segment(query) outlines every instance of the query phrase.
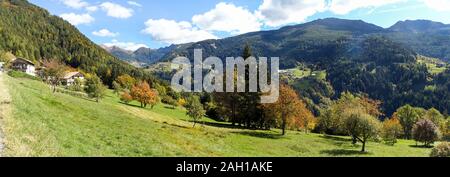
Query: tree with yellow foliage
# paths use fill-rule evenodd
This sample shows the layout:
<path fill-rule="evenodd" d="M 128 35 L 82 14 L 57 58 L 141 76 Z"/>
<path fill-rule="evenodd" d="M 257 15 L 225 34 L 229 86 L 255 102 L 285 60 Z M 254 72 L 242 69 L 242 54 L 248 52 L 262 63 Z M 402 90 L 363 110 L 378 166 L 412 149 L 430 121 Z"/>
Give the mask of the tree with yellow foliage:
<path fill-rule="evenodd" d="M 403 129 L 398 118 L 394 116 L 390 119 L 386 119 L 383 123 L 382 127 L 381 136 L 386 144 L 393 145 L 397 143 L 397 138 L 399 138 L 402 136 L 403 130 Z"/>

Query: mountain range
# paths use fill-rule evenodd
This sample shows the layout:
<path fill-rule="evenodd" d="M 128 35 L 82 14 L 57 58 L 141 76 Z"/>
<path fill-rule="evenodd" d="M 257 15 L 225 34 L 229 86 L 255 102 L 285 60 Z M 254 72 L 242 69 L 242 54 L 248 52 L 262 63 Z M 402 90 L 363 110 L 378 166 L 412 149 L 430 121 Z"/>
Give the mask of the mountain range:
<path fill-rule="evenodd" d="M 359 20 L 349 20 L 333 18 L 328 18 L 297 25 L 284 27 L 277 30 L 254 32 L 228 38 L 215 40 L 207 40 L 193 43 L 174 45 L 165 48 L 155 49 L 142 48 L 135 51 L 125 51 L 117 47 L 113 47 L 108 49 L 113 55 L 126 61 L 136 61 L 145 65 L 149 65 L 159 61 L 165 61 L 170 60 L 177 56 L 192 56 L 192 52 L 194 48 L 199 48 L 203 49 L 205 55 L 222 57 L 239 55 L 242 51 L 244 45 L 249 44 L 257 56 L 279 56 L 283 61 L 281 66 L 288 67 L 293 67 L 296 62 L 302 62 L 316 60 L 316 58 L 308 58 L 308 52 L 303 49 L 317 48 L 321 49 L 331 41 L 346 40 L 351 40 L 351 44 L 358 45 L 362 38 L 373 35 L 383 36 L 393 41 L 407 46 L 419 54 L 444 60 L 450 62 L 450 26 L 439 22 L 435 22 L 427 20 L 412 20 L 400 21 L 388 28 L 384 28 Z"/>

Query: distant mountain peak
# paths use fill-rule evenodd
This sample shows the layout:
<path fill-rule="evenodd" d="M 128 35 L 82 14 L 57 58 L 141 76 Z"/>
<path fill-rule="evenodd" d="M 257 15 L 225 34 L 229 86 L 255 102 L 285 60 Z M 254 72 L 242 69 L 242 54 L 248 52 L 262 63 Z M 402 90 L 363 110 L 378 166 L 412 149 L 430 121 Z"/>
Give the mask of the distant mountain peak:
<path fill-rule="evenodd" d="M 103 45 L 99 45 L 106 50 L 111 53 L 112 52 L 116 52 L 118 51 L 130 54 L 134 53 L 132 52 L 134 51 L 124 49 L 118 46 L 108 46 L 101 44 Z"/>
<path fill-rule="evenodd" d="M 429 20 L 406 20 L 404 21 L 400 21 L 395 24 L 389 28 L 389 30 L 399 32 L 414 32 L 412 33 L 427 32 L 436 31 L 440 30 L 444 28 L 448 29 L 450 26 L 440 22 L 437 22 Z"/>
<path fill-rule="evenodd" d="M 379 26 L 360 20 L 354 20 L 335 18 L 325 18 L 323 19 L 319 19 L 309 22 L 302 24 L 291 26 L 285 27 L 281 29 L 293 29 L 309 27 L 316 26 L 320 26 L 325 27 L 325 28 L 330 30 L 349 31 L 355 33 L 363 34 L 372 33 L 383 32 L 385 29 Z"/>

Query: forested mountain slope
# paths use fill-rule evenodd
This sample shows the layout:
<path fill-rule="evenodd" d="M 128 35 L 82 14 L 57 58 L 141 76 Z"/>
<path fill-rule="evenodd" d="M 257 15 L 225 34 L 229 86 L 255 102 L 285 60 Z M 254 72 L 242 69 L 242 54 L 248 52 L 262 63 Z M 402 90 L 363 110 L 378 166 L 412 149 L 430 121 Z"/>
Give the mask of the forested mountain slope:
<path fill-rule="evenodd" d="M 75 68 L 79 68 L 88 73 L 95 73 L 101 77 L 105 83 L 110 84 L 118 76 L 124 73 L 128 73 L 137 77 L 149 77 L 142 71 L 114 57 L 99 46 L 95 44 L 82 34 L 72 25 L 59 17 L 49 14 L 46 10 L 36 6 L 24 0 L 0 0 L 0 52 L 10 52 L 19 57 L 23 57 L 31 60 L 38 64 L 43 60 L 48 59 L 58 59 Z"/>

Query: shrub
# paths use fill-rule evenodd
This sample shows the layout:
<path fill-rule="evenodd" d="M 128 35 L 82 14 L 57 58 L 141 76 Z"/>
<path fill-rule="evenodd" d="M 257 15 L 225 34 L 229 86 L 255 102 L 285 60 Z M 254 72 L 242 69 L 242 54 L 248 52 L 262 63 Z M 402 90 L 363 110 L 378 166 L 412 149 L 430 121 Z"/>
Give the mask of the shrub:
<path fill-rule="evenodd" d="M 88 98 L 88 95 L 86 93 L 82 92 L 73 91 L 66 89 L 58 87 L 56 87 L 55 90 L 55 92 L 61 93 L 69 95 L 76 97 L 84 98 Z"/>
<path fill-rule="evenodd" d="M 133 102 L 133 97 L 127 92 L 123 92 L 120 97 L 120 99 L 122 102 L 127 104 L 131 102 L 132 100 Z"/>
<path fill-rule="evenodd" d="M 77 78 L 73 84 L 68 87 L 69 90 L 78 92 L 82 92 L 84 89 L 83 85 L 83 81 L 81 79 Z"/>
<path fill-rule="evenodd" d="M 397 143 L 397 138 L 401 137 L 401 136 L 403 129 L 401 125 L 399 120 L 397 118 L 394 118 L 386 120 L 383 123 L 381 134 L 381 136 L 384 142 L 389 145 L 393 145 Z"/>
<path fill-rule="evenodd" d="M 186 104 L 187 103 L 185 99 L 181 98 L 180 98 L 177 103 L 178 105 L 184 107 Z"/>
<path fill-rule="evenodd" d="M 167 96 L 163 96 L 161 102 L 165 104 L 167 104 L 173 107 L 174 109 L 177 105 L 178 107 L 178 102 L 174 99 L 172 97 L 165 95 Z"/>
<path fill-rule="evenodd" d="M 415 141 L 416 140 L 418 142 L 424 143 L 424 146 L 429 146 L 435 142 L 436 141 L 440 139 L 440 132 L 438 127 L 431 121 L 427 119 L 422 119 L 415 124 L 412 130 L 412 134 Z"/>
<path fill-rule="evenodd" d="M 450 157 L 450 143 L 448 142 L 443 142 L 445 143 L 441 143 L 434 148 L 433 148 L 431 153 L 430 156 L 431 157 Z"/>

